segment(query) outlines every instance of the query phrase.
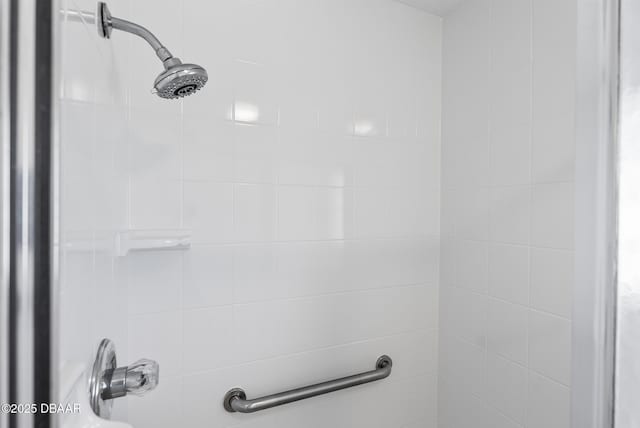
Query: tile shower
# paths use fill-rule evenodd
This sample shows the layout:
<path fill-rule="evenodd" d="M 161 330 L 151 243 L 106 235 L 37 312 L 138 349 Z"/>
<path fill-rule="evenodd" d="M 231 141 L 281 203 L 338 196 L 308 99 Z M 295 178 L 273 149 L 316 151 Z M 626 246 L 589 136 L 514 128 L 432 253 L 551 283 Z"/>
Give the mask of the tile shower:
<path fill-rule="evenodd" d="M 99 38 L 92 23 L 62 22 L 61 73 L 61 319 L 62 360 L 90 362 L 102 336 L 115 340 L 121 362 L 149 356 L 159 362 L 162 376 L 158 388 L 144 398 L 132 397 L 115 404 L 114 419 L 127 420 L 136 428 L 190 426 L 239 427 L 508 428 L 569 427 L 571 304 L 573 221 L 575 2 L 568 0 L 469 0 L 457 3 L 442 17 L 393 0 L 242 0 L 224 1 L 186 0 L 161 9 L 149 0 L 110 0 L 111 12 L 151 28 L 180 57 L 201 63 L 209 72 L 209 84 L 194 96 L 178 101 L 165 101 L 149 93 L 159 66 L 145 42 L 115 33 L 109 42 Z M 393 356 L 394 375 L 381 382 L 250 415 L 229 414 L 222 408 L 222 396 L 238 385 L 259 396 L 362 371 L 382 353 Z M 121 253 L 114 244 L 125 233 L 140 231 L 186 233 L 193 242 L 189 250 Z M 94 10 L 95 1 L 67 0 L 65 9 Z"/>

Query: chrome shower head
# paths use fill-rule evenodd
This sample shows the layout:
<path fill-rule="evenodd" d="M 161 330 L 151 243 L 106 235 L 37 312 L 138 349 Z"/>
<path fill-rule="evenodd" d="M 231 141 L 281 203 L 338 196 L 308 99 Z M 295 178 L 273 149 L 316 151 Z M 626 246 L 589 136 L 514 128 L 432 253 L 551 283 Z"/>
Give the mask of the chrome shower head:
<path fill-rule="evenodd" d="M 192 94 L 199 90 L 206 84 L 208 77 L 206 70 L 200 66 L 193 64 L 180 64 L 170 66 L 155 79 L 154 86 L 156 94 L 162 98 L 171 99 L 181 98 Z"/>
<path fill-rule="evenodd" d="M 137 24 L 121 19 L 112 16 L 105 2 L 98 2 L 98 8 L 96 21 L 99 35 L 104 38 L 110 38 L 113 28 L 139 36 L 149 43 L 166 69 L 154 81 L 154 92 L 163 99 L 178 99 L 193 94 L 204 86 L 208 79 L 207 71 L 202 67 L 194 64 L 182 64 L 179 58 L 173 56 L 149 30 Z"/>

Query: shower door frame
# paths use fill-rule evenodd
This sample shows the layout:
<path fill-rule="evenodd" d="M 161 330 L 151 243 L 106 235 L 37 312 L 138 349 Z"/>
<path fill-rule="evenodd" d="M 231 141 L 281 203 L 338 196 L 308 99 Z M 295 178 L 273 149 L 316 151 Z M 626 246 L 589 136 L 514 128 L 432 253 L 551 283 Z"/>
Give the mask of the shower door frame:
<path fill-rule="evenodd" d="M 40 404 L 57 402 L 58 381 L 57 338 L 57 275 L 58 191 L 57 84 L 56 59 L 58 35 L 57 13 L 59 9 L 58 0 L 0 0 L 0 153 L 0 196 L 2 204 L 0 214 L 0 362 L 0 426 L 11 428 L 56 428 L 58 419 L 54 413 L 40 412 Z"/>
<path fill-rule="evenodd" d="M 573 428 L 613 428 L 615 421 L 614 407 L 615 393 L 615 343 L 617 267 L 618 157 L 617 131 L 618 127 L 620 19 L 620 0 L 577 0 L 577 71 L 576 102 L 575 277 L 573 297 L 572 383 L 571 411 Z"/>

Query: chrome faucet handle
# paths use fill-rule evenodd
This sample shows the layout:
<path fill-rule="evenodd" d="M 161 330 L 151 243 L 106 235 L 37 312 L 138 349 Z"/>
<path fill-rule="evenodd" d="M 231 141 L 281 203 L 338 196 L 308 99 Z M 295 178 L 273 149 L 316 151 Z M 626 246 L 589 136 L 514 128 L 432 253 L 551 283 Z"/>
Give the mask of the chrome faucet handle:
<path fill-rule="evenodd" d="M 156 388 L 159 382 L 159 365 L 156 361 L 148 359 L 140 359 L 127 368 L 126 375 L 126 388 L 127 392 L 136 395 L 141 396 Z"/>
<path fill-rule="evenodd" d="M 121 367 L 105 370 L 102 378 L 101 387 L 101 396 L 103 400 L 107 400 L 124 396 L 131 394 L 141 396 L 156 388 L 159 381 L 159 364 L 155 361 L 147 359 L 142 359 L 137 361 L 130 366 Z"/>

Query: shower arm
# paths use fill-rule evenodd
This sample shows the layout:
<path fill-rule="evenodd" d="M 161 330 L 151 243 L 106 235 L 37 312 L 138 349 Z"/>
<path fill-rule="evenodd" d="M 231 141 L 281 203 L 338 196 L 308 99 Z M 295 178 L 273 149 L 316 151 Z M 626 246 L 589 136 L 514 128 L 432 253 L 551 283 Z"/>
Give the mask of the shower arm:
<path fill-rule="evenodd" d="M 98 31 L 101 37 L 106 38 L 110 38 L 112 30 L 115 29 L 139 36 L 147 42 L 152 48 L 167 70 L 173 66 L 181 64 L 180 59 L 174 57 L 168 49 L 160 42 L 156 36 L 143 26 L 134 23 L 123 19 L 117 18 L 112 16 L 105 2 L 98 2 Z"/>

